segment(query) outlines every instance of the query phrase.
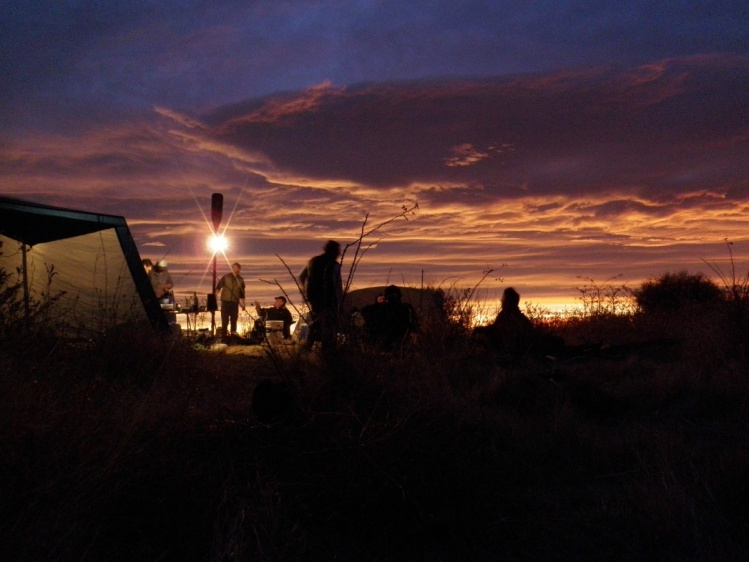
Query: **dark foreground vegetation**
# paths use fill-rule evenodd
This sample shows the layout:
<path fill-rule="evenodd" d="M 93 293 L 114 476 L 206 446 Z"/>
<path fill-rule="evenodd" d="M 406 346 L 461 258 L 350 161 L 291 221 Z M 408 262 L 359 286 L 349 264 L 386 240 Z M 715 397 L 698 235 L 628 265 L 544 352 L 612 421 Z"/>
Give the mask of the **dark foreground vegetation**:
<path fill-rule="evenodd" d="M 648 314 L 599 314 L 547 323 L 542 328 L 564 338 L 571 351 L 555 359 L 536 355 L 511 362 L 476 348 L 459 321 L 424 326 L 419 343 L 399 353 L 383 354 L 349 345 L 327 364 L 316 355 L 268 349 L 263 357 L 200 351 L 185 341 L 156 337 L 145 329 L 69 346 L 43 330 L 4 330 L 0 362 L 0 550 L 6 560 L 156 561 L 291 560 L 428 561 L 490 560 L 746 560 L 749 552 L 749 385 L 744 330 L 733 309 L 710 306 Z"/>

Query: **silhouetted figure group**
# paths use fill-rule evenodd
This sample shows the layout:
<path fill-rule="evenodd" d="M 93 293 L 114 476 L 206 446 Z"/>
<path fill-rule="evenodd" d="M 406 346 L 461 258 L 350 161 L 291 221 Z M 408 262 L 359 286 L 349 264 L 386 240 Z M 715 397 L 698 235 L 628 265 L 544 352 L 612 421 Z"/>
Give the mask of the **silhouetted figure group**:
<path fill-rule="evenodd" d="M 309 349 L 319 342 L 324 355 L 330 355 L 337 347 L 343 300 L 340 257 L 342 248 L 338 242 L 330 240 L 324 245 L 322 254 L 312 257 L 298 277 L 300 286 L 310 310 L 308 334 L 304 346 Z M 383 294 L 377 295 L 375 302 L 363 307 L 357 314 L 365 341 L 377 349 L 388 351 L 400 349 L 407 343 L 414 341 L 419 330 L 417 313 L 410 303 L 404 302 L 401 290 L 396 285 L 388 285 Z M 515 289 L 509 287 L 504 290 L 501 300 L 501 310 L 490 325 L 476 327 L 473 332 L 474 339 L 487 349 L 502 356 L 520 358 L 539 351 L 543 343 L 532 323 L 519 309 L 520 295 Z M 240 274 L 241 264 L 234 262 L 230 271 L 217 282 L 215 289 L 221 301 L 221 334 L 224 338 L 236 336 L 239 308 L 244 309 L 245 295 L 245 282 Z M 283 339 L 290 339 L 293 319 L 284 296 L 277 296 L 273 307 L 262 308 L 257 300 L 253 303 L 259 318 L 256 322 L 254 333 L 264 339 L 266 321 L 283 321 Z M 155 264 L 143 259 L 143 265 L 148 273 L 157 298 L 171 290 L 172 282 L 164 263 Z"/>
<path fill-rule="evenodd" d="M 343 293 L 340 264 L 341 248 L 338 242 L 329 240 L 323 248 L 323 253 L 312 258 L 299 276 L 299 282 L 310 309 L 310 327 L 305 346 L 310 349 L 316 342 L 320 342 L 324 355 L 334 350 L 337 343 L 343 297 Z M 398 287 L 391 285 L 385 291 L 384 295 L 380 295 L 377 302 L 365 307 L 361 312 L 364 322 L 364 329 L 368 341 L 386 350 L 391 350 L 401 345 L 417 331 L 417 317 L 414 309 L 410 304 L 402 302 L 402 293 Z"/>

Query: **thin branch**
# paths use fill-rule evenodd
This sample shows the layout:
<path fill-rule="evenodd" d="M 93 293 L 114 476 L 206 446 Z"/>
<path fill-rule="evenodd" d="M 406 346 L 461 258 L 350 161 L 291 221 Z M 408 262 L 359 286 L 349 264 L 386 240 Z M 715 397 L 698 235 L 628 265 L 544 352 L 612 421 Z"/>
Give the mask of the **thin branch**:
<path fill-rule="evenodd" d="M 408 220 L 407 215 L 415 213 L 415 210 L 419 208 L 418 203 L 415 203 L 411 206 L 402 205 L 400 213 L 376 225 L 368 230 L 365 229 L 369 219 L 369 213 L 366 214 L 362 223 L 359 236 L 355 241 L 346 245 L 342 253 L 341 260 L 341 264 L 343 265 L 345 255 L 347 250 L 351 247 L 355 248 L 352 261 L 344 288 L 344 295 L 347 294 L 353 281 L 354 275 L 365 253 L 379 243 L 380 239 L 368 245 L 362 249 L 364 239 L 370 236 L 384 227 L 401 218 Z"/>

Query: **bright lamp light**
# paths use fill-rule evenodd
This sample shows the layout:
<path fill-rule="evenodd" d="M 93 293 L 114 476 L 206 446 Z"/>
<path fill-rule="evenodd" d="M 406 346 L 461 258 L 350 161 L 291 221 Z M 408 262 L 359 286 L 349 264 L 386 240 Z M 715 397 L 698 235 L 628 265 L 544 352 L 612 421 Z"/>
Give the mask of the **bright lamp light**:
<path fill-rule="evenodd" d="M 224 236 L 215 234 L 209 238 L 208 242 L 208 246 L 214 254 L 224 252 L 228 247 L 228 241 Z"/>

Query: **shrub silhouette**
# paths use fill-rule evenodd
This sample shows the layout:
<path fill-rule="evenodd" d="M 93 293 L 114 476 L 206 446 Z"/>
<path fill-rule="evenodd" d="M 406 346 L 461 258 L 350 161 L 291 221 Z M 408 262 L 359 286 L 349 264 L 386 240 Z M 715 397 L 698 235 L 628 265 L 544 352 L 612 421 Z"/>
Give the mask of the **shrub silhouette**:
<path fill-rule="evenodd" d="M 638 307 L 645 313 L 659 313 L 673 311 L 693 305 L 717 304 L 723 300 L 723 292 L 712 280 L 701 273 L 692 274 L 684 270 L 676 272 L 666 272 L 656 279 L 652 279 L 644 282 L 639 289 L 635 289 L 634 294 Z"/>

